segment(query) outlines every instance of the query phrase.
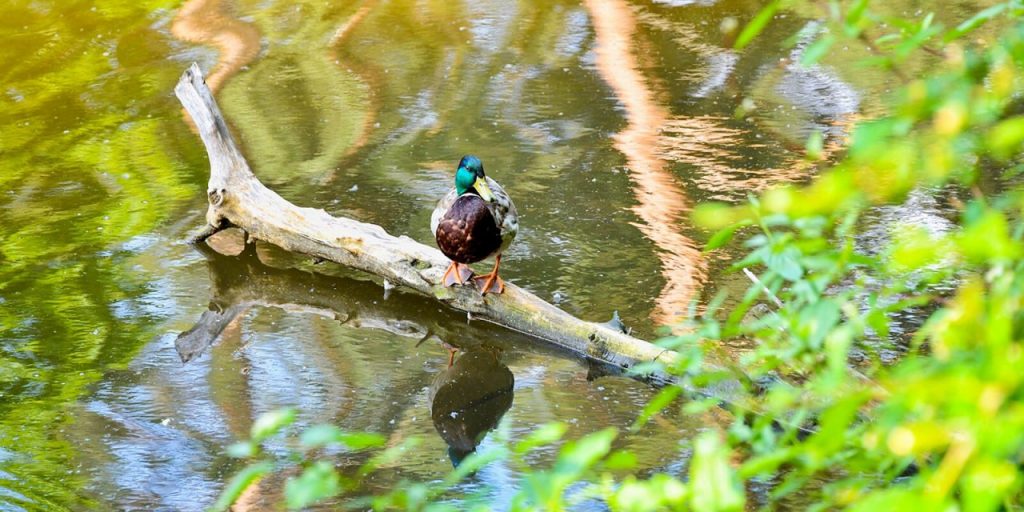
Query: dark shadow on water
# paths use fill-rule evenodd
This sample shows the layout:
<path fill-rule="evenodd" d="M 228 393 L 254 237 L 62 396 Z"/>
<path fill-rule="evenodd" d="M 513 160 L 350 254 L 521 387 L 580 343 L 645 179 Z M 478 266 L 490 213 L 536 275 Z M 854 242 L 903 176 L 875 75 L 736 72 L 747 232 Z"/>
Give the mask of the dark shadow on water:
<path fill-rule="evenodd" d="M 474 452 L 487 433 L 496 427 L 513 402 L 514 377 L 510 369 L 500 361 L 501 349 L 481 344 L 461 354 L 452 365 L 435 376 L 430 387 L 430 405 L 431 419 L 437 432 L 449 447 L 448 453 L 453 465 L 457 467 L 465 457 Z"/>

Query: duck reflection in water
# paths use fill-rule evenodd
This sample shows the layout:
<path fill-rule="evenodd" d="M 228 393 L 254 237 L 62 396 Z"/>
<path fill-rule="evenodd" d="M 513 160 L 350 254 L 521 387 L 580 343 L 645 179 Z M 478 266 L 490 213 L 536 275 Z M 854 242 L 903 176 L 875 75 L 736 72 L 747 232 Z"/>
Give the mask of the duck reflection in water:
<path fill-rule="evenodd" d="M 457 467 L 466 456 L 473 452 L 490 430 L 494 429 L 511 406 L 513 399 L 514 378 L 510 369 L 499 361 L 500 351 L 494 348 L 477 346 L 469 349 L 444 370 L 436 375 L 430 387 L 430 409 L 432 422 L 442 438 L 449 446 L 448 452 L 453 465 Z"/>

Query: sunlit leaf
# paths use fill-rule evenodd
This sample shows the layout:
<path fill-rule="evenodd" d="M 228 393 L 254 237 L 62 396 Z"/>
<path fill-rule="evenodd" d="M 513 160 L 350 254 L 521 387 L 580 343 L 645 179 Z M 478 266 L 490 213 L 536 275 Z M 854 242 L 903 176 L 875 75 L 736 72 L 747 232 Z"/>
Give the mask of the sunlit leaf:
<path fill-rule="evenodd" d="M 996 510 L 1011 497 L 1010 493 L 1014 491 L 1014 487 L 1019 488 L 1022 478 L 1018 467 L 1006 460 L 980 460 L 975 462 L 968 467 L 962 480 L 963 501 L 965 510 Z"/>
<path fill-rule="evenodd" d="M 338 495 L 341 490 L 339 475 L 331 464 L 325 461 L 318 461 L 305 469 L 300 476 L 289 478 L 285 485 L 285 496 L 286 504 L 289 509 L 297 509 L 304 508 L 323 500 Z"/>
<path fill-rule="evenodd" d="M 734 44 L 734 49 L 739 50 L 745 47 L 764 30 L 768 23 L 774 16 L 780 5 L 780 0 L 774 0 L 760 10 L 750 22 L 746 25 L 737 38 Z"/>
<path fill-rule="evenodd" d="M 229 456 L 236 458 L 245 458 L 254 456 L 258 453 L 259 449 L 258 445 L 250 440 L 246 442 L 241 442 L 232 444 L 227 447 L 226 452 Z"/>
<path fill-rule="evenodd" d="M 654 398 L 649 401 L 635 421 L 631 429 L 635 431 L 640 429 L 643 426 L 655 415 L 659 413 L 676 399 L 682 393 L 682 388 L 678 386 L 667 386 L 660 391 Z"/>
<path fill-rule="evenodd" d="M 870 0 L 855 0 L 847 11 L 843 21 L 847 37 L 856 37 L 861 31 L 863 19 L 868 7 Z"/>
<path fill-rule="evenodd" d="M 814 65 L 823 57 L 827 54 L 837 39 L 831 34 L 825 34 L 810 45 L 805 50 L 801 55 L 800 62 L 803 67 L 809 67 Z"/>
<path fill-rule="evenodd" d="M 527 437 L 516 444 L 515 452 L 519 454 L 525 453 L 537 447 L 551 444 L 561 439 L 569 427 L 564 423 L 546 423 L 533 430 Z"/>
<path fill-rule="evenodd" d="M 458 465 L 445 479 L 446 484 L 450 486 L 462 480 L 468 476 L 478 471 L 492 462 L 505 459 L 508 455 L 506 449 L 493 449 L 482 452 L 474 452 L 462 460 Z"/>
<path fill-rule="evenodd" d="M 580 439 L 568 443 L 562 450 L 555 465 L 555 472 L 570 475 L 577 475 L 594 465 L 597 461 L 609 453 L 612 442 L 617 435 L 617 430 L 610 427 L 588 435 Z"/>
<path fill-rule="evenodd" d="M 1024 116 L 1018 116 L 1002 121 L 990 130 L 985 139 L 986 143 L 992 152 L 999 158 L 1006 159 L 1021 150 L 1021 144 L 1024 143 Z"/>
<path fill-rule="evenodd" d="M 780 466 L 792 458 L 794 450 L 780 448 L 769 453 L 753 457 L 744 462 L 739 471 L 740 475 L 745 478 L 749 478 L 757 476 L 763 476 L 772 474 L 778 470 Z"/>
<path fill-rule="evenodd" d="M 638 463 L 637 456 L 629 451 L 621 450 L 612 452 L 605 461 L 603 465 L 605 469 L 612 470 L 630 470 L 636 467 L 637 463 Z"/>
<path fill-rule="evenodd" d="M 694 447 L 694 454 L 690 469 L 690 505 L 694 510 L 711 511 L 734 511 L 743 510 L 745 499 L 744 493 L 729 465 L 729 449 L 724 446 L 718 433 L 714 432 L 705 432 L 696 439 Z"/>
<path fill-rule="evenodd" d="M 376 454 L 360 468 L 359 474 L 364 475 L 371 473 L 379 468 L 393 463 L 422 442 L 421 438 L 415 437 L 405 438 L 400 444 L 388 448 L 381 452 Z"/>
<path fill-rule="evenodd" d="M 300 437 L 300 441 L 303 448 L 310 449 L 319 447 L 334 443 L 336 443 L 342 434 L 341 428 L 331 425 L 315 425 L 305 430 Z"/>
<path fill-rule="evenodd" d="M 732 239 L 735 233 L 740 226 L 735 225 L 730 227 L 717 231 L 708 241 L 705 245 L 704 251 L 707 252 L 717 249 L 729 243 Z"/>
<path fill-rule="evenodd" d="M 330 445 L 340 445 L 353 450 L 359 450 L 376 447 L 383 446 L 386 441 L 385 437 L 379 434 L 357 432 L 359 433 L 346 432 L 333 425 L 317 425 L 306 430 L 300 438 L 301 443 L 304 448 L 309 449 Z"/>
<path fill-rule="evenodd" d="M 813 131 L 809 137 L 805 145 L 805 149 L 806 155 L 809 160 L 818 160 L 823 159 L 824 137 L 821 131 Z"/>
<path fill-rule="evenodd" d="M 268 438 L 280 432 L 280 430 L 294 422 L 296 417 L 296 410 L 292 408 L 285 408 L 272 411 L 265 413 L 258 417 L 251 427 L 251 438 L 253 442 L 259 443 Z"/>
<path fill-rule="evenodd" d="M 247 466 L 232 478 L 228 483 L 220 495 L 215 503 L 211 506 L 210 510 L 219 512 L 226 511 L 241 495 L 250 486 L 254 484 L 261 478 L 273 470 L 273 465 L 267 461 L 253 464 Z"/>
<path fill-rule="evenodd" d="M 784 253 L 770 253 L 765 261 L 767 267 L 789 281 L 797 281 L 803 276 L 803 270 L 793 253 L 788 251 Z"/>
<path fill-rule="evenodd" d="M 947 32 L 943 39 L 947 43 L 960 38 L 970 33 L 1005 11 L 1009 5 L 1008 2 L 994 5 L 979 12 L 963 22 L 953 29 Z"/>

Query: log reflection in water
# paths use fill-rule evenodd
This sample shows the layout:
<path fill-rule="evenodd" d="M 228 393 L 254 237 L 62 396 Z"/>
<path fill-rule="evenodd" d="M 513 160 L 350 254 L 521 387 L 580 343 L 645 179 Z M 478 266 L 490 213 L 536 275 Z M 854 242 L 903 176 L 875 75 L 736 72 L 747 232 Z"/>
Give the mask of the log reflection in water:
<path fill-rule="evenodd" d="M 382 298 L 380 285 L 370 281 L 323 275 L 290 268 L 272 267 L 263 262 L 257 254 L 253 244 L 246 244 L 242 254 L 227 257 L 202 243 L 194 247 L 206 257 L 213 291 L 209 309 L 192 328 L 178 335 L 175 344 L 182 361 L 192 360 L 215 342 L 231 320 L 252 306 L 271 307 L 334 318 L 351 327 L 382 330 L 411 341 L 412 345 L 421 340 L 436 338 L 463 350 L 475 347 L 483 340 L 502 349 L 526 350 L 561 358 L 580 360 L 578 356 L 536 338 L 481 321 L 467 323 L 465 317 L 453 311 L 441 310 L 430 300 L 404 292 L 392 292 L 387 299 Z M 217 237 L 232 236 L 229 231 Z M 439 348 L 439 356 L 448 354 Z"/>
<path fill-rule="evenodd" d="M 657 308 L 653 315 L 655 322 L 670 325 L 680 322 L 706 277 L 706 264 L 696 244 L 679 231 L 690 206 L 682 188 L 659 155 L 660 131 L 669 116 L 665 109 L 659 105 L 639 68 L 636 57 L 631 50 L 635 27 L 635 19 L 629 6 L 620 0 L 587 0 L 585 4 L 593 19 L 597 42 L 597 69 L 625 109 L 628 124 L 625 130 L 615 135 L 615 147 L 626 156 L 638 204 L 634 209 L 642 222 L 637 226 L 657 247 L 666 284 L 656 301 Z"/>
<path fill-rule="evenodd" d="M 260 50 L 260 33 L 255 27 L 228 14 L 224 0 L 188 0 L 181 8 L 172 23 L 171 30 L 175 37 L 183 41 L 212 46 L 220 52 L 217 64 L 205 79 L 213 92 L 217 92 L 226 80 L 256 58 Z"/>
<path fill-rule="evenodd" d="M 502 417 L 511 407 L 513 400 L 514 377 L 509 368 L 500 361 L 500 350 L 485 346 L 478 346 L 460 355 L 451 366 L 434 376 L 430 389 L 430 406 L 431 418 L 437 432 L 449 447 L 448 454 L 454 466 L 458 466 L 465 457 L 474 451 L 488 432 L 496 427 Z"/>

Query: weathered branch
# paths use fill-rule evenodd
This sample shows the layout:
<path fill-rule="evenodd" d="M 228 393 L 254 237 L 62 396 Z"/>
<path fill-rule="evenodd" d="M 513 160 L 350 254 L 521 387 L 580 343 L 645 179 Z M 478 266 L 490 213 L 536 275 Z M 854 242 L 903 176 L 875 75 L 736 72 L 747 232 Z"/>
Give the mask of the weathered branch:
<path fill-rule="evenodd" d="M 228 223 L 241 228 L 254 238 L 271 243 L 289 251 L 310 255 L 370 273 L 397 285 L 433 297 L 452 308 L 491 322 L 541 338 L 580 354 L 627 368 L 643 361 L 673 362 L 675 354 L 605 326 L 576 318 L 515 285 L 509 284 L 503 294 L 483 297 L 472 287 L 444 288 L 439 282 L 448 262 L 439 251 L 404 236 L 392 236 L 379 226 L 342 217 L 333 217 L 321 209 L 298 207 L 263 185 L 255 176 L 234 141 L 198 66 L 194 64 L 183 75 L 174 91 L 194 121 L 208 152 L 211 168 L 208 192 L 207 233 Z"/>

